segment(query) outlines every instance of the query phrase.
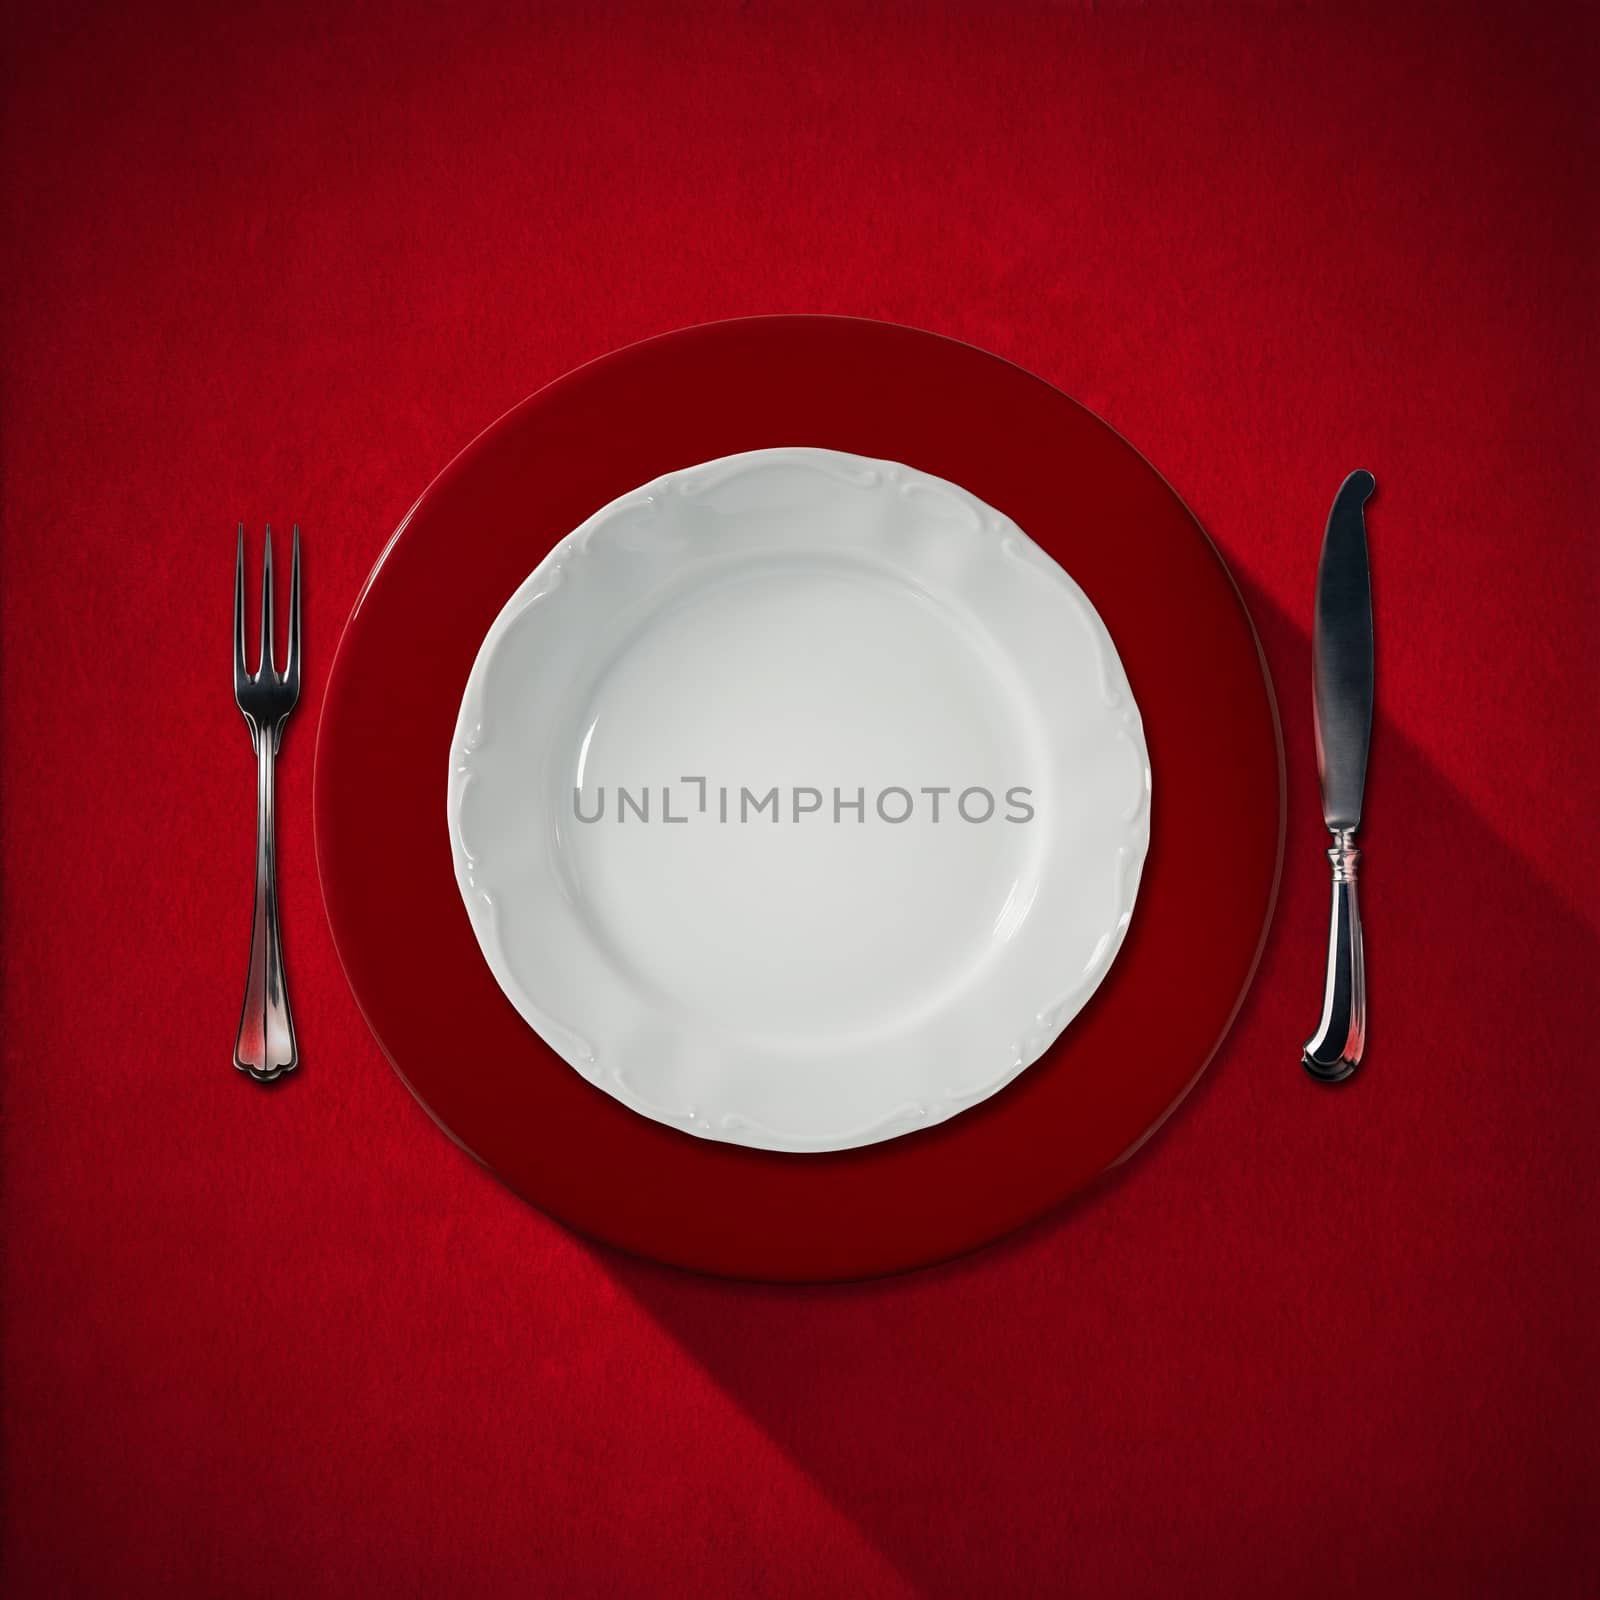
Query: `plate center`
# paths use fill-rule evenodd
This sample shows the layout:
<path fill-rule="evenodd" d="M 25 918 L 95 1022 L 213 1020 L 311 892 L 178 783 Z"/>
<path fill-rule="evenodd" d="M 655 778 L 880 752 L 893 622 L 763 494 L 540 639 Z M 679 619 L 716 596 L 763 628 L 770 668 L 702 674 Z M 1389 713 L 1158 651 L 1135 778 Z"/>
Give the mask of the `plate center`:
<path fill-rule="evenodd" d="M 1011 933 L 1032 896 L 1040 821 L 1038 740 L 1008 662 L 976 625 L 891 571 L 825 558 L 768 560 L 704 576 L 629 631 L 613 652 L 556 767 L 557 851 L 565 884 L 610 960 L 674 1012 L 796 1049 L 900 1025 L 907 1016 L 946 1003 Z"/>

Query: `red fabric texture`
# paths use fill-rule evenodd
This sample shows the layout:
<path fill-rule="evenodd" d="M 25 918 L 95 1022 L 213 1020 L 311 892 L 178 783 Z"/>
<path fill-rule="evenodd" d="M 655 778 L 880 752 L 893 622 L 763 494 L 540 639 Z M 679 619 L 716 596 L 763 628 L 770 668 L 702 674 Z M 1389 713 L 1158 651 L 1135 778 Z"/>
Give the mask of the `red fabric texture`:
<path fill-rule="evenodd" d="M 9 1594 L 1260 1594 L 1591 1592 L 1600 1567 L 1595 1212 L 1600 625 L 1596 547 L 1596 24 L 1592 7 L 800 6 L 15 8 L 5 27 L 0 732 L 4 1139 L 0 1575 Z M 382 1062 L 343 983 L 319 908 L 310 831 L 311 731 L 337 630 L 386 536 L 440 464 L 509 403 L 589 356 L 672 326 L 756 311 L 841 311 L 934 328 L 1010 357 L 1092 406 L 1150 457 L 1204 522 L 1245 589 L 1278 685 L 1289 768 L 1289 845 L 1276 925 L 1241 1020 L 1199 1087 L 1138 1157 L 1072 1207 L 957 1265 L 849 1289 L 774 1289 L 707 1281 L 587 1246 L 517 1200 L 440 1135 Z M 1373 1041 L 1364 1076 L 1342 1093 L 1310 1085 L 1295 1062 L 1319 995 L 1327 881 L 1310 740 L 1307 628 L 1319 533 L 1335 486 L 1357 464 L 1379 478 L 1369 510 L 1381 684 L 1363 843 Z M 227 683 L 227 610 L 237 518 L 305 528 L 306 691 L 279 766 L 286 957 L 306 1065 L 280 1093 L 241 1082 L 228 1062 L 244 975 L 253 819 L 249 746 Z"/>

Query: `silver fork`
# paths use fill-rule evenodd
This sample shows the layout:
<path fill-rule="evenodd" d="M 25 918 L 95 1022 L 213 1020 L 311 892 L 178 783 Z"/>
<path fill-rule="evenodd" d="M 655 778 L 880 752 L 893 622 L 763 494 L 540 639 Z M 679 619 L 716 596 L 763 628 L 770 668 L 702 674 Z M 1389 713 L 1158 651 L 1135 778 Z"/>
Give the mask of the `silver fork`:
<path fill-rule="evenodd" d="M 236 567 L 234 635 L 234 684 L 237 703 L 248 725 L 257 759 L 258 830 L 254 905 L 247 984 L 234 1055 L 234 1066 L 260 1082 L 270 1082 L 297 1067 L 298 1055 L 283 969 L 276 885 L 275 815 L 275 763 L 285 724 L 299 697 L 301 597 L 298 525 L 294 529 L 290 608 L 286 663 L 282 675 L 275 671 L 273 652 L 274 617 L 271 530 L 267 528 L 261 611 L 261 653 L 257 672 L 249 673 L 245 658 L 243 523 L 239 525 Z"/>

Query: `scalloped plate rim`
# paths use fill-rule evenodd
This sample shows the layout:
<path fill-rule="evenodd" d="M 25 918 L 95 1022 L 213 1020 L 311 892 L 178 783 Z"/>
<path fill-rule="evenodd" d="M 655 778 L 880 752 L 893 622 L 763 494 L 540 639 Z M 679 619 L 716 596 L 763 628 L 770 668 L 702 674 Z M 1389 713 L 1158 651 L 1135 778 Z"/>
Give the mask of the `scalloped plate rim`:
<path fill-rule="evenodd" d="M 955 483 L 897 462 L 809 446 L 775 446 L 697 462 L 661 475 L 612 499 L 556 544 L 513 592 L 483 638 L 466 685 L 451 741 L 447 817 L 456 882 L 482 955 L 496 982 L 528 1025 L 585 1080 L 641 1115 L 701 1138 L 796 1154 L 848 1150 L 932 1126 L 998 1093 L 1048 1050 L 1103 980 L 1116 958 L 1133 913 L 1149 843 L 1151 769 L 1138 709 L 1106 625 L 1067 571 L 1010 519 Z M 841 483 L 840 471 L 871 474 L 862 493 L 893 485 L 903 497 L 921 490 L 969 513 L 969 528 L 1031 581 L 1051 585 L 1097 633 L 1097 662 L 1103 694 L 1120 697 L 1121 725 L 1133 746 L 1143 785 L 1123 848 L 1131 865 L 1118 865 L 1119 903 L 1099 958 L 1064 994 L 1005 1029 L 1005 1067 L 946 1094 L 940 1103 L 897 1103 L 855 1124 L 801 1137 L 742 1111 L 708 1115 L 650 1097 L 602 1066 L 582 1027 L 558 1017 L 529 990 L 508 959 L 473 873 L 477 865 L 460 836 L 460 798 L 470 778 L 484 677 L 496 651 L 537 599 L 560 595 L 562 567 L 618 518 L 657 495 L 708 493 L 744 473 L 779 464 L 809 466 Z"/>

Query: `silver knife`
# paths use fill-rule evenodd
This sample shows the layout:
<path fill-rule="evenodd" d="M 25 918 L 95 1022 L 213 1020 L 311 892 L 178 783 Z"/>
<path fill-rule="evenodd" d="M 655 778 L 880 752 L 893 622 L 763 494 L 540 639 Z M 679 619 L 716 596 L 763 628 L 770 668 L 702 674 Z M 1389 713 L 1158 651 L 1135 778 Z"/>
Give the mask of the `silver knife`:
<path fill-rule="evenodd" d="M 1313 647 L 1315 734 L 1325 822 L 1332 835 L 1333 890 L 1324 1002 L 1319 1027 L 1303 1048 L 1302 1064 L 1314 1079 L 1334 1084 L 1350 1077 L 1362 1059 L 1366 1030 L 1366 994 L 1362 934 L 1356 880 L 1361 853 L 1353 841 L 1361 820 L 1373 701 L 1373 632 L 1368 554 L 1363 509 L 1376 484 L 1371 473 L 1353 471 L 1340 487 L 1329 515 L 1318 572 Z"/>

